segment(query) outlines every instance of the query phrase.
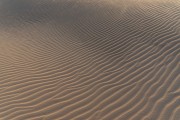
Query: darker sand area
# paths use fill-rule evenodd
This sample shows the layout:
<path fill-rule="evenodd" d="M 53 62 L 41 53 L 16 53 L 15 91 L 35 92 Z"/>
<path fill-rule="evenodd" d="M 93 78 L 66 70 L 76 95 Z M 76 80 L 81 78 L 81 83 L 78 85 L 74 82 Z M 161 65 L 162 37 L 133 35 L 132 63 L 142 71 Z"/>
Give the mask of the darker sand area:
<path fill-rule="evenodd" d="M 93 0 L 0 0 L 0 120 L 180 120 L 180 35 L 180 2 L 177 0 L 102 0 L 97 1 Z"/>

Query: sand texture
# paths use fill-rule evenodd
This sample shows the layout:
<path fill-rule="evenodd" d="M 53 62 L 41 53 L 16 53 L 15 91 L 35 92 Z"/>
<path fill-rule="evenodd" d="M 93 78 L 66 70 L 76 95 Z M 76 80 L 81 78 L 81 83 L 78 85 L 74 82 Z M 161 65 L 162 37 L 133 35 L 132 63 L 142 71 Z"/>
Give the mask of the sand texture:
<path fill-rule="evenodd" d="M 180 120 L 180 0 L 0 0 L 0 120 Z"/>

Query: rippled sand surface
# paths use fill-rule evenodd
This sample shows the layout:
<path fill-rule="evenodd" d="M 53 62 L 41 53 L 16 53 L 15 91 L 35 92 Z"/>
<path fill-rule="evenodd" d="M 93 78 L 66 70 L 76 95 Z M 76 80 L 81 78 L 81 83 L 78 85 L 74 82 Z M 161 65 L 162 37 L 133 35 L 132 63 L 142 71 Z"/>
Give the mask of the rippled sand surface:
<path fill-rule="evenodd" d="M 0 0 L 0 120 L 180 120 L 180 0 Z"/>

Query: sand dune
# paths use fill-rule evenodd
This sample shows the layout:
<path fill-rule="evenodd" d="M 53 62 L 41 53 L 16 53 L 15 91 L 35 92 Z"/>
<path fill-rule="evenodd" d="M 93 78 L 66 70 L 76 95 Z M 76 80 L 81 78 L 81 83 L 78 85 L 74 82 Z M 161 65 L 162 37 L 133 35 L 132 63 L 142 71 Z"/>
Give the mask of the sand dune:
<path fill-rule="evenodd" d="M 180 2 L 177 0 L 101 0 L 97 1 L 93 0 L 6 0 L 0 0 L 0 120 L 180 120 L 180 63 Z"/>

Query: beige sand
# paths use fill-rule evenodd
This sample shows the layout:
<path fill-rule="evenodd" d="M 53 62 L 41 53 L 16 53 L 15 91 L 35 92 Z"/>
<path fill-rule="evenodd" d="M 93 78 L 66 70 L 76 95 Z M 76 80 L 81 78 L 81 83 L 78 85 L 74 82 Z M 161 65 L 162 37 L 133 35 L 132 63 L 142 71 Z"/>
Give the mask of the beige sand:
<path fill-rule="evenodd" d="M 79 0 L 0 0 L 0 120 L 180 120 L 180 63 L 180 2 L 176 0 Z"/>

